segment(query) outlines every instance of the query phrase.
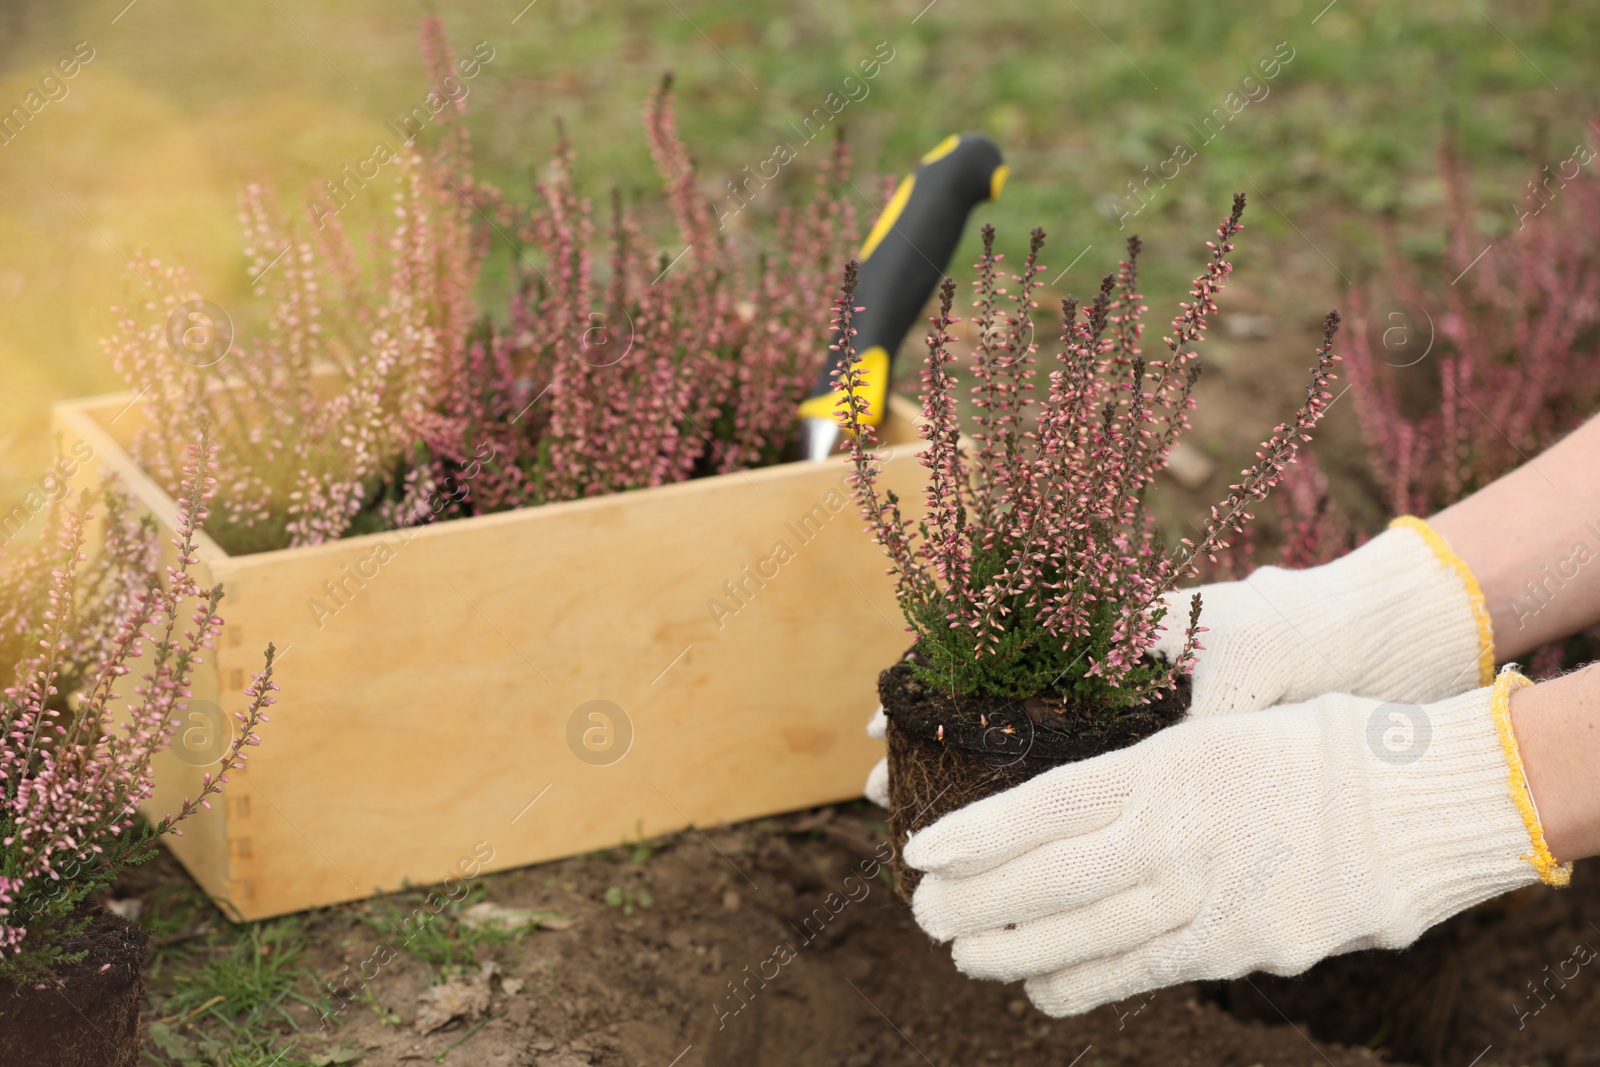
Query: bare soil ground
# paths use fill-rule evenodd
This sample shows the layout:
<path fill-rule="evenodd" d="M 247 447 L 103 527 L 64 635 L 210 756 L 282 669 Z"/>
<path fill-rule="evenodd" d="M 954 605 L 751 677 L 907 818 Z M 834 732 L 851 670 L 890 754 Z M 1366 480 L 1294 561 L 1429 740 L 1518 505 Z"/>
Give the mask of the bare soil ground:
<path fill-rule="evenodd" d="M 558 913 L 572 923 L 478 944 L 449 909 L 383 967 L 326 1028 L 311 1005 L 319 976 L 335 979 L 403 942 L 377 919 L 422 906 L 422 892 L 325 910 L 295 921 L 294 989 L 256 1035 L 294 1046 L 281 1062 L 385 1067 L 413 1063 L 602 1067 L 996 1064 L 1102 1067 L 1127 1064 L 1348 1065 L 1382 1062 L 1579 1065 L 1599 1063 L 1600 983 L 1587 965 L 1534 1001 L 1530 988 L 1573 957 L 1573 945 L 1600 940 L 1590 920 L 1600 915 L 1600 891 L 1581 868 L 1570 891 L 1521 894 L 1458 918 L 1414 952 L 1325 964 L 1308 979 L 1285 981 L 1258 976 L 1235 987 L 1184 985 L 1069 1019 L 1050 1019 L 1029 1006 L 1018 987 L 971 981 L 918 929 L 879 871 L 889 835 L 880 810 L 862 802 L 743 825 L 706 829 L 477 880 L 469 901 Z M 186 1062 L 167 1051 L 221 1032 L 231 1006 L 225 1002 L 178 1022 L 169 1008 L 210 961 L 238 954 L 242 930 L 222 930 L 189 940 L 159 935 L 147 1025 L 165 1017 L 160 1042 L 149 1040 L 149 1063 Z M 147 901 L 145 921 L 155 929 L 214 917 L 165 855 L 120 888 Z M 452 1004 L 439 987 L 462 992 L 459 1017 L 426 1036 L 416 1031 L 424 1003 Z M 1448 1003 L 1412 996 L 1441 973 L 1439 945 L 1450 962 Z M 417 954 L 438 937 L 462 949 L 458 964 L 440 967 Z M 1433 1056 L 1403 1061 L 1393 1053 L 1431 1043 Z M 493 971 L 481 996 L 478 976 Z"/>

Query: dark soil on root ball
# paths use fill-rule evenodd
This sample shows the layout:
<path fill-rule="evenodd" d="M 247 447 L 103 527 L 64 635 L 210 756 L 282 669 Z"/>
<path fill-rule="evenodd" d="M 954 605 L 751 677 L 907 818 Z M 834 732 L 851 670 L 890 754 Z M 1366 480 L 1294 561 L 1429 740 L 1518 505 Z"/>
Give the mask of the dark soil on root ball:
<path fill-rule="evenodd" d="M 139 926 L 109 912 L 97 912 L 81 935 L 65 942 L 67 953 L 87 952 L 81 961 L 59 967 L 53 976 L 34 987 L 0 983 L 0 1064 L 33 1067 L 132 1067 L 140 1061 L 140 1017 L 143 1006 L 143 967 L 148 935 Z"/>
<path fill-rule="evenodd" d="M 908 902 L 921 874 L 898 861 L 899 848 L 914 830 L 930 825 L 943 815 L 1010 788 L 1053 768 L 1132 745 L 1183 719 L 1191 700 L 1190 678 L 1181 675 L 1176 687 L 1148 704 L 1118 709 L 1083 704 L 1054 694 L 1024 699 L 954 697 L 926 686 L 914 677 L 910 663 L 903 661 L 880 674 L 879 695 L 890 724 L 887 732 L 891 826 L 896 847 L 895 875 L 897 891 Z"/>

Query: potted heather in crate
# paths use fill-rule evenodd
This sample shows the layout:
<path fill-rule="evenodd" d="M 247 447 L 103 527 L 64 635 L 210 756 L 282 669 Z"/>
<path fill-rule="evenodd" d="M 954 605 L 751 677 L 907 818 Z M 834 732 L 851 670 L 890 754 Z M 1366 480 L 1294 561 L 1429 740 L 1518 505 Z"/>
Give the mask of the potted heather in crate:
<path fill-rule="evenodd" d="M 1304 403 L 1290 421 L 1277 427 L 1196 537 L 1167 548 L 1147 508 L 1145 495 L 1187 424 L 1200 367 L 1195 349 L 1226 279 L 1245 201 L 1239 194 L 1209 247 L 1210 260 L 1172 324 L 1159 357 L 1147 358 L 1141 350 L 1143 299 L 1137 288 L 1138 237 L 1130 238 L 1127 258 L 1086 310 L 1070 297 L 1062 302 L 1060 350 L 1037 397 L 1033 311 L 1044 233 L 1035 229 L 1026 262 L 1008 296 L 988 228 L 977 277 L 972 430 L 968 444 L 959 431 L 951 349 L 955 282 L 944 281 L 923 377 L 927 517 L 913 527 L 893 490 L 883 492 L 858 389 L 863 371 L 850 343 L 854 271 L 848 269 L 836 321 L 836 341 L 849 355 L 838 373 L 843 423 L 853 436 L 854 487 L 869 530 L 888 556 L 901 608 L 916 639 L 907 655 L 880 675 L 879 694 L 887 716 L 890 816 L 897 842 L 946 813 L 1061 764 L 1130 745 L 1181 719 L 1188 704 L 1187 675 L 1200 648 L 1201 598 L 1192 597 L 1186 621 L 1171 622 L 1163 598 L 1250 520 L 1249 505 L 1267 495 L 1329 402 L 1338 312 L 1329 312 Z M 1180 653 L 1169 663 L 1147 652 L 1163 625 L 1186 628 Z M 909 900 L 917 872 L 901 866 L 896 887 Z"/>
<path fill-rule="evenodd" d="M 260 337 L 235 337 L 233 324 L 177 266 L 139 259 L 156 292 L 117 314 L 106 348 L 147 415 L 130 440 L 133 457 L 169 494 L 176 490 L 184 443 L 169 430 L 203 417 L 231 456 L 210 535 L 232 555 L 314 545 L 347 537 L 679 482 L 779 463 L 794 429 L 798 404 L 824 362 L 828 324 L 821 307 L 856 229 L 843 141 L 819 162 L 809 201 L 780 213 L 769 249 L 747 256 L 720 230 L 676 129 L 670 77 L 647 100 L 643 124 L 674 227 L 676 258 L 653 250 L 643 218 L 616 193 L 605 218 L 576 189 L 577 160 L 563 135 L 528 205 L 517 205 L 470 173 L 470 142 L 453 108 L 440 113 L 440 144 L 396 148 L 392 218 L 367 255 L 319 200 L 307 220 L 285 216 L 267 187 L 251 182 L 240 196 L 249 272 L 265 326 Z M 490 253 L 509 255 L 515 285 L 503 323 L 479 313 L 472 297 Z M 435 82 L 449 78 L 441 33 L 432 19 L 425 40 Z"/>
<path fill-rule="evenodd" d="M 151 762 L 187 720 L 193 673 L 221 630 L 220 588 L 200 589 L 190 574 L 210 492 L 213 448 L 203 436 L 182 468 L 176 559 L 164 567 L 154 522 L 134 516 L 120 488 L 109 481 L 101 492 L 103 515 L 94 526 L 87 493 L 75 504 L 64 494 L 47 510 L 44 534 L 10 559 L 0 553 L 0 640 L 5 686 L 0 702 L 0 1063 L 33 1065 L 104 1064 L 121 1067 L 138 1062 L 145 936 L 138 927 L 94 904 L 125 867 L 150 858 L 158 840 L 206 806 L 244 761 L 272 699 L 273 648 L 245 693 L 246 706 L 230 742 L 215 738 L 216 754 L 196 793 L 163 818 L 140 820 L 136 810 L 153 792 Z M 101 545 L 87 553 L 93 524 Z"/>
<path fill-rule="evenodd" d="M 55 427 L 119 474 L 170 537 L 183 460 L 173 429 L 205 415 L 229 458 L 198 553 L 197 574 L 227 587 L 231 635 L 197 671 L 196 690 L 242 690 L 261 634 L 284 649 L 277 677 L 294 696 L 275 709 L 272 745 L 251 762 L 251 794 L 219 806 L 168 847 L 234 919 L 260 919 L 459 875 L 462 865 L 509 868 L 606 846 L 644 823 L 652 834 L 708 821 L 734 821 L 848 798 L 875 754 L 844 711 L 899 645 L 877 620 L 894 605 L 874 549 L 853 534 L 846 461 L 779 463 L 805 396 L 828 357 L 829 298 L 856 231 L 843 146 L 811 145 L 768 193 L 810 172 L 766 241 L 722 230 L 676 130 L 670 88 L 662 84 L 642 110 L 662 195 L 590 203 L 565 142 L 542 164 L 530 203 L 520 206 L 473 177 L 458 103 L 449 103 L 356 194 L 387 209 L 365 235 L 327 201 L 297 221 L 254 184 L 242 196 L 251 296 L 224 310 L 178 268 L 146 259 L 108 346 L 132 391 L 57 406 Z M 510 257 L 514 290 L 503 313 L 484 315 L 475 301 L 489 256 Z M 158 756 L 157 787 L 177 795 L 199 788 L 195 768 Z M 436 19 L 424 31 L 431 82 L 454 78 Z M 911 452 L 885 463 L 884 482 L 909 488 L 920 471 Z M 707 750 L 747 754 L 718 779 L 696 773 Z M 885 438 L 915 443 L 911 415 L 884 424 Z"/>

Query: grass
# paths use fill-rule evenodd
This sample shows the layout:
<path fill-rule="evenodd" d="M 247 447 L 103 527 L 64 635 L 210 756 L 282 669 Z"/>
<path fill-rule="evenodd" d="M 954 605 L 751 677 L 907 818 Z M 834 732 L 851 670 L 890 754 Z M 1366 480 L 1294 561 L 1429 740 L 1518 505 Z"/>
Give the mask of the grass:
<path fill-rule="evenodd" d="M 664 837 L 652 839 L 646 837 L 643 831 L 643 821 L 641 818 L 636 824 L 634 839 L 624 841 L 622 847 L 627 851 L 629 859 L 633 864 L 641 866 L 646 865 L 659 852 L 670 845 L 668 839 Z"/>
<path fill-rule="evenodd" d="M 322 1067 L 321 1063 L 294 1054 L 295 1043 L 241 1034 L 221 1039 L 206 1033 L 185 1037 L 157 1022 L 150 1027 L 145 1054 L 147 1061 L 172 1067 Z"/>
<path fill-rule="evenodd" d="M 631 917 L 637 909 L 653 907 L 653 897 L 648 889 L 612 885 L 607 888 L 602 898 L 602 903 L 607 907 L 619 909 L 624 916 Z"/>
<path fill-rule="evenodd" d="M 148 1031 L 147 1055 L 153 1062 L 178 1067 L 316 1067 L 343 1062 L 336 1048 L 308 1057 L 296 1056 L 304 1024 L 316 1014 L 291 1011 L 297 1004 L 316 1011 L 322 986 L 307 964 L 308 930 L 305 921 L 292 918 L 234 925 L 220 920 L 199 891 L 165 857 L 147 877 L 142 871 L 125 889 L 146 901 L 142 923 L 158 945 L 148 978 L 155 1017 Z M 426 912 L 427 892 L 407 892 L 339 910 L 325 918 L 317 936 L 325 937 L 327 923 L 374 932 L 388 944 L 426 965 L 435 983 L 452 974 L 472 970 L 482 950 L 520 942 L 530 931 L 470 926 L 460 921 L 461 912 L 484 897 L 480 884 L 433 915 Z M 370 983 L 363 983 L 356 1001 L 342 1018 L 347 1023 L 359 1005 L 374 1013 L 383 1026 L 400 1025 L 401 1016 L 378 1000 Z M 419 909 L 429 921 L 406 923 Z M 200 929 L 208 932 L 175 941 Z"/>
<path fill-rule="evenodd" d="M 164 1006 L 173 1016 L 191 1017 L 201 1012 L 233 1029 L 253 1029 L 281 1022 L 296 1030 L 299 1026 L 283 1006 L 289 999 L 311 1004 L 296 988 L 303 986 L 308 974 L 301 964 L 304 953 L 301 924 L 294 919 L 249 925 L 243 938 L 234 942 L 222 955 L 176 977 L 173 991 Z"/>
<path fill-rule="evenodd" d="M 485 888 L 480 884 L 472 887 L 460 900 L 447 903 L 435 915 L 424 908 L 425 894 L 403 894 L 382 899 L 355 913 L 359 921 L 383 937 L 387 943 L 426 963 L 434 972 L 436 981 L 440 973 L 473 966 L 479 946 L 489 947 L 518 942 L 528 930 L 506 930 L 492 925 L 472 926 L 460 921 L 461 912 L 483 899 Z"/>
<path fill-rule="evenodd" d="M 287 1009 L 289 1003 L 315 1004 L 305 993 L 314 987 L 314 978 L 303 964 L 306 950 L 303 925 L 295 918 L 240 926 L 196 952 L 183 953 L 176 961 L 168 956 L 152 974 L 158 1017 L 150 1026 L 150 1042 L 174 1065 L 210 1063 L 236 1067 L 272 1062 L 292 1064 L 299 1063 L 285 1051 L 285 1036 L 291 1049 L 299 1024 Z"/>

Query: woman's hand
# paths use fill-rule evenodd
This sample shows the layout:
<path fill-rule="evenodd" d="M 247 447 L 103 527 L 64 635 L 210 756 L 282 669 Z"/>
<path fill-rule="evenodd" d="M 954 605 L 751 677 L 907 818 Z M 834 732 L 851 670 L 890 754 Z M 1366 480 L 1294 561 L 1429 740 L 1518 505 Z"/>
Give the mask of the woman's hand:
<path fill-rule="evenodd" d="M 1167 594 L 1168 620 L 1187 618 L 1189 599 L 1197 591 L 1202 595 L 1202 648 L 1193 667 L 1192 717 L 1258 710 L 1332 691 L 1426 703 L 1489 683 L 1493 675 L 1494 645 L 1482 594 L 1466 566 L 1427 524 L 1409 517 L 1338 561 L 1302 571 L 1263 566 L 1243 581 L 1218 583 Z M 1169 625 L 1152 650 L 1171 662 L 1183 645 L 1182 625 Z"/>
<path fill-rule="evenodd" d="M 889 805 L 887 758 L 880 758 L 869 773 L 864 789 L 864 795 L 868 800 L 886 809 Z M 886 739 L 887 717 L 881 703 L 868 722 L 867 731 L 869 737 L 881 741 Z"/>

